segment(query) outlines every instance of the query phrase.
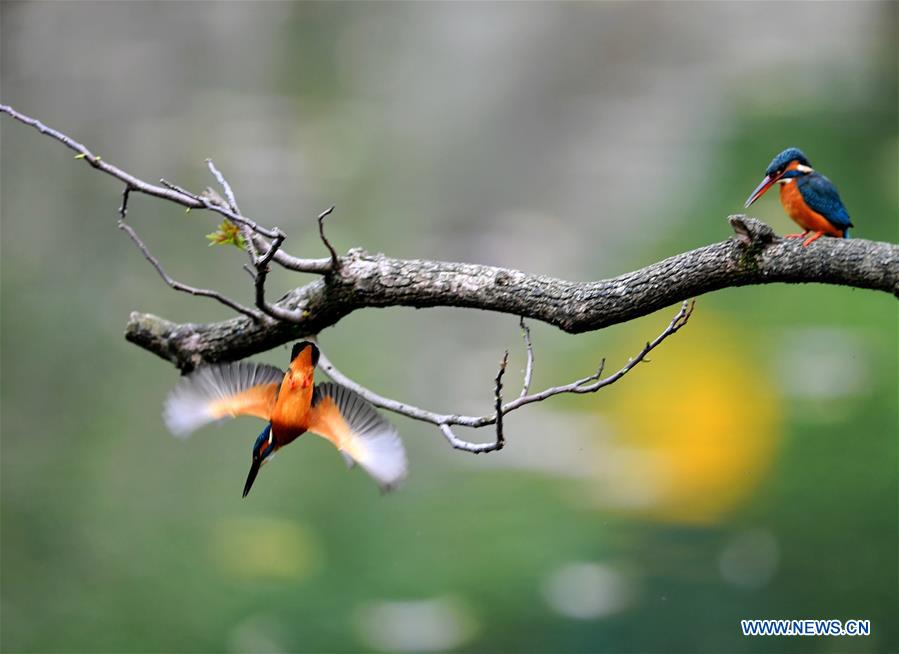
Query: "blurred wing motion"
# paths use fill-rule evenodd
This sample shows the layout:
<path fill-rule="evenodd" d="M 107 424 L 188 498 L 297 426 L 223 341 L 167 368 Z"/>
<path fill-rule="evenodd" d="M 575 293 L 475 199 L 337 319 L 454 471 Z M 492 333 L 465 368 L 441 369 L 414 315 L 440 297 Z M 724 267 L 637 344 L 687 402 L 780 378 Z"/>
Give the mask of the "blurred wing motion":
<path fill-rule="evenodd" d="M 199 427 L 216 420 L 241 415 L 249 415 L 268 420 L 273 409 L 284 373 L 272 366 L 247 362 L 237 362 L 228 364 L 203 367 L 181 380 L 166 400 L 163 415 L 166 425 L 174 435 L 184 437 Z"/>
<path fill-rule="evenodd" d="M 407 459 L 403 445 L 394 427 L 379 414 L 373 406 L 353 391 L 334 383 L 323 383 L 316 386 L 313 398 L 313 405 L 309 415 L 308 429 L 332 442 L 345 457 L 357 463 L 376 480 L 383 490 L 389 490 L 405 477 L 407 469 Z"/>

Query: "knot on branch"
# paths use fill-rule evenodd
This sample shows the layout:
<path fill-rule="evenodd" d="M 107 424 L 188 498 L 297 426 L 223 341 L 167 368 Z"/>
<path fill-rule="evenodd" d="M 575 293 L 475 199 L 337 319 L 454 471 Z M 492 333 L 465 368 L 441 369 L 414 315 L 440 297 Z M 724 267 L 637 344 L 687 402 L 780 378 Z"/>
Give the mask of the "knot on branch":
<path fill-rule="evenodd" d="M 378 255 L 374 255 L 370 253 L 365 249 L 361 247 L 353 247 L 348 250 L 345 255 L 341 257 L 346 265 L 351 265 L 360 261 L 370 259 L 376 258 Z M 380 255 L 383 259 L 383 254 Z"/>
<path fill-rule="evenodd" d="M 755 218 L 750 217 L 744 214 L 736 214 L 728 217 L 728 220 L 735 233 L 737 239 L 745 248 L 760 248 L 774 241 L 775 235 L 774 230 L 767 224 Z"/>

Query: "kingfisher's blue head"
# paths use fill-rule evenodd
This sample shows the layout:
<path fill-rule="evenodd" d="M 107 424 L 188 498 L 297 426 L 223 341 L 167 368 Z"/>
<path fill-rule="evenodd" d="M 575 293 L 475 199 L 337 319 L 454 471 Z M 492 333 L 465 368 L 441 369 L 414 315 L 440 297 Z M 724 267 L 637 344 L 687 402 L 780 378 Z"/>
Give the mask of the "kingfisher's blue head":
<path fill-rule="evenodd" d="M 787 170 L 790 164 L 794 161 L 806 167 L 811 167 L 810 163 L 802 151 L 794 147 L 786 149 L 774 157 L 765 172 L 769 176 L 774 176 Z"/>
<path fill-rule="evenodd" d="M 809 174 L 813 171 L 810 163 L 802 151 L 794 147 L 786 149 L 774 157 L 765 172 L 765 177 L 748 198 L 744 206 L 748 207 L 777 182 L 787 180 Z"/>
<path fill-rule="evenodd" d="M 275 440 L 272 431 L 272 427 L 270 422 L 263 430 L 257 438 L 252 449 L 252 461 L 250 469 L 243 493 L 243 497 L 246 497 L 250 490 L 261 466 L 270 459 L 276 448 Z"/>

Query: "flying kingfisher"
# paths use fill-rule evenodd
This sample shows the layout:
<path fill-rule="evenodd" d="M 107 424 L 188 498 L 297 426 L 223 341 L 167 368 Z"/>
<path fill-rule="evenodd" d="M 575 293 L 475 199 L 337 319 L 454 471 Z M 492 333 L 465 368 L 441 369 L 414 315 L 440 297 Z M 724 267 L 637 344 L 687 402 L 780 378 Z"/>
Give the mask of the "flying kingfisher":
<path fill-rule="evenodd" d="M 251 466 L 242 495 L 247 496 L 262 465 L 270 461 L 275 452 L 308 431 L 324 437 L 338 449 L 350 466 L 357 463 L 372 476 L 383 490 L 390 490 L 405 476 L 407 468 L 406 453 L 394 427 L 381 416 L 372 405 L 356 393 L 335 383 L 313 384 L 313 373 L 319 357 L 318 347 L 305 340 L 293 346 L 288 372 L 272 366 L 247 362 L 240 362 L 202 367 L 180 381 L 166 400 L 163 414 L 166 425 L 174 435 L 184 437 L 199 427 L 222 418 L 248 414 L 268 421 L 253 445 Z"/>
<path fill-rule="evenodd" d="M 745 204 L 747 208 L 776 183 L 780 182 L 780 200 L 786 212 L 805 232 L 798 234 L 788 234 L 785 238 L 802 238 L 812 233 L 803 243 L 804 247 L 824 235 L 848 238 L 848 230 L 853 225 L 835 187 L 830 180 L 814 170 L 802 151 L 797 148 L 788 148 L 776 156 L 767 168 L 765 177 L 749 197 Z"/>

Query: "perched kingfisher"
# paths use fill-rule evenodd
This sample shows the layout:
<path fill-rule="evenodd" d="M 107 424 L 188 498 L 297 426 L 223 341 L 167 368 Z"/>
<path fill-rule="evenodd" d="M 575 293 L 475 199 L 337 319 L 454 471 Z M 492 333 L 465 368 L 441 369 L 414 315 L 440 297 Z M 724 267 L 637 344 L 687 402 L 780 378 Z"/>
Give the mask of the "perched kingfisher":
<path fill-rule="evenodd" d="M 383 490 L 389 490 L 405 477 L 407 466 L 406 452 L 395 428 L 382 417 L 371 404 L 356 393 L 335 383 L 313 384 L 314 370 L 319 358 L 318 347 L 305 340 L 293 346 L 288 372 L 272 366 L 247 362 L 240 362 L 202 367 L 180 381 L 165 401 L 164 420 L 170 431 L 177 436 L 185 437 L 199 427 L 222 418 L 248 414 L 268 421 L 253 445 L 251 466 L 242 495 L 247 496 L 262 465 L 271 460 L 275 452 L 308 431 L 324 437 L 338 449 L 350 466 L 357 463 L 374 478 Z"/>
<path fill-rule="evenodd" d="M 749 197 L 745 204 L 747 208 L 776 183 L 780 181 L 780 199 L 785 210 L 792 220 L 805 230 L 802 234 L 787 234 L 785 238 L 802 238 L 812 233 L 803 243 L 804 247 L 824 235 L 848 238 L 848 230 L 853 225 L 835 187 L 831 181 L 814 170 L 802 151 L 797 148 L 788 148 L 776 156 L 767 168 L 765 177 Z"/>

